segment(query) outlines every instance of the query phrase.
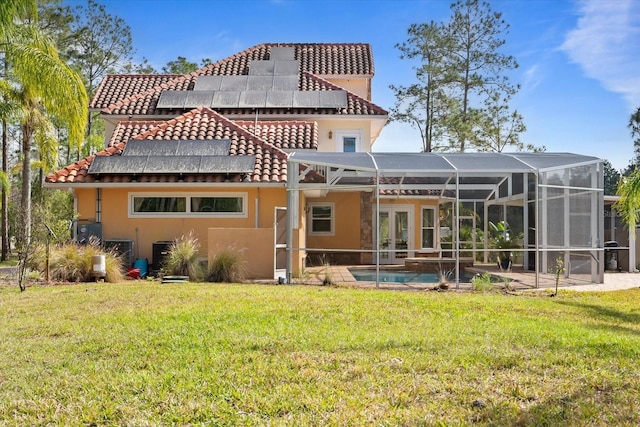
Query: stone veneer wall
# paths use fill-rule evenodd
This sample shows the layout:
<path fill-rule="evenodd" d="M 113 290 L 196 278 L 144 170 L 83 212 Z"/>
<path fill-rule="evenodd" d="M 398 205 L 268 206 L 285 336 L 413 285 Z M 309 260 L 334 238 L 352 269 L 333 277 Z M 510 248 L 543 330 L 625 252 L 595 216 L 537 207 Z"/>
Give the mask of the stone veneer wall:
<path fill-rule="evenodd" d="M 373 221 L 372 208 L 373 192 L 361 192 L 360 195 L 360 247 L 364 250 L 373 250 Z M 362 252 L 360 255 L 360 264 L 372 264 L 373 256 L 372 252 Z"/>

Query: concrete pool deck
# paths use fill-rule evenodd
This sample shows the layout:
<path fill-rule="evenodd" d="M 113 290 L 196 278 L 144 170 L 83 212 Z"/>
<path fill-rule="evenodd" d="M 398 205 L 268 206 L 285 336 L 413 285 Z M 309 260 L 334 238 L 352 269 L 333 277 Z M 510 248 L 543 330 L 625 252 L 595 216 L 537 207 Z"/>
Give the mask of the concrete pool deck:
<path fill-rule="evenodd" d="M 607 291 L 640 288 L 640 273 L 627 273 L 605 272 L 603 284 L 590 283 L 590 276 L 584 275 L 574 275 L 568 278 L 562 277 L 557 288 L 576 291 Z M 376 289 L 376 282 L 357 281 L 348 269 L 375 269 L 375 266 L 335 266 L 308 267 L 304 278 L 294 278 L 294 283 L 321 285 L 325 278 L 329 277 L 333 283 L 349 287 L 368 289 Z M 495 265 L 477 264 L 473 267 L 466 270 L 472 274 L 481 274 L 486 272 L 509 281 L 512 290 L 536 290 L 535 282 L 536 278 L 534 272 L 526 272 L 516 266 L 513 271 L 507 272 L 500 271 Z M 436 283 L 394 283 L 381 281 L 377 289 L 402 290 L 429 290 L 435 287 Z M 555 289 L 555 276 L 551 274 L 540 274 L 538 290 Z M 449 289 L 468 290 L 473 289 L 471 284 L 462 282 L 456 285 L 453 279 L 449 283 Z M 403 266 L 385 266 L 380 269 L 397 269 L 402 270 Z"/>

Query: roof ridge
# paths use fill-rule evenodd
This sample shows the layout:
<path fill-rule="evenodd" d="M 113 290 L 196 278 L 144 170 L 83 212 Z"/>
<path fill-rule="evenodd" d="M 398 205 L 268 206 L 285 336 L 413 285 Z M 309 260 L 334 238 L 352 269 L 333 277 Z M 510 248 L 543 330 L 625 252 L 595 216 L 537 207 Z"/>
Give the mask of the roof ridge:
<path fill-rule="evenodd" d="M 283 124 L 312 124 L 315 122 L 312 120 L 258 120 L 257 122 L 254 120 L 234 120 L 235 123 L 248 123 L 252 124 L 256 123 L 261 124 L 270 124 L 274 123 Z"/>

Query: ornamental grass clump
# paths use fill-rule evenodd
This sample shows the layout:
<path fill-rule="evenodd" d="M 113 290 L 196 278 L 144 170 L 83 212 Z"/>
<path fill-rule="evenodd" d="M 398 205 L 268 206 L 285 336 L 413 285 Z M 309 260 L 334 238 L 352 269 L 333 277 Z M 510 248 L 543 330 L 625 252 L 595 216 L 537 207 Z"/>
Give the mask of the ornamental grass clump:
<path fill-rule="evenodd" d="M 484 292 L 485 291 L 489 291 L 493 290 L 494 286 L 490 273 L 486 272 L 481 275 L 477 275 L 473 277 L 471 281 L 472 283 L 473 290 L 478 291 Z"/>
<path fill-rule="evenodd" d="M 188 276 L 190 281 L 198 281 L 202 279 L 202 268 L 199 259 L 199 253 L 200 245 L 198 240 L 191 231 L 189 234 L 180 238 L 175 240 L 171 245 L 163 268 L 165 274 L 169 275 Z"/>
<path fill-rule="evenodd" d="M 112 251 L 103 251 L 101 247 L 97 244 L 78 245 L 73 243 L 66 243 L 61 245 L 50 248 L 49 259 L 49 275 L 50 279 L 55 281 L 78 282 L 83 282 L 94 281 L 96 278 L 93 272 L 93 256 L 100 255 L 105 255 L 105 261 L 106 273 L 104 278 L 106 282 L 120 282 L 126 280 L 121 257 L 116 253 Z M 45 249 L 42 247 L 42 254 L 37 256 L 37 269 L 40 271 L 45 271 L 46 267 L 45 261 L 46 257 Z"/>
<path fill-rule="evenodd" d="M 246 278 L 246 263 L 242 257 L 242 252 L 233 248 L 226 248 L 218 253 L 211 261 L 207 273 L 206 280 L 210 282 L 235 283 L 240 282 Z"/>

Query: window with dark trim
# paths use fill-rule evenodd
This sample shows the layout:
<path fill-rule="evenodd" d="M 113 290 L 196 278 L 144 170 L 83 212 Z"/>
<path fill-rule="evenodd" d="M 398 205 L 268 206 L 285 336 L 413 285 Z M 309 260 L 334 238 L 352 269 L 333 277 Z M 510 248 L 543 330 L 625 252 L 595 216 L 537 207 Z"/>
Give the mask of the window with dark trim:
<path fill-rule="evenodd" d="M 435 207 L 423 207 L 422 210 L 421 235 L 421 247 L 424 249 L 431 249 L 435 247 Z"/>
<path fill-rule="evenodd" d="M 311 204 L 309 207 L 309 234 L 320 235 L 329 235 L 334 233 L 334 204 Z"/>
<path fill-rule="evenodd" d="M 145 193 L 130 194 L 130 216 L 137 216 L 163 217 L 190 216 L 242 217 L 247 217 L 246 193 L 220 193 L 216 194 L 210 193 L 188 195 L 174 194 L 160 195 Z"/>

